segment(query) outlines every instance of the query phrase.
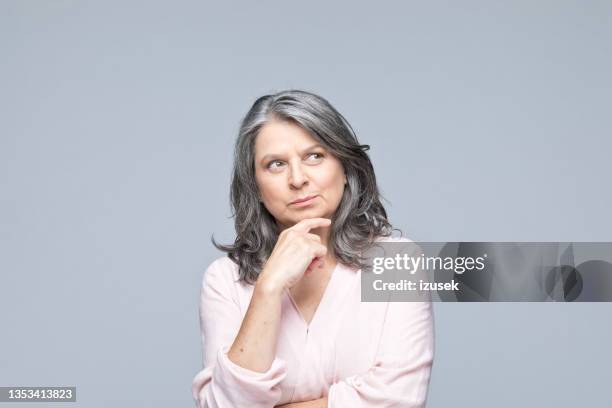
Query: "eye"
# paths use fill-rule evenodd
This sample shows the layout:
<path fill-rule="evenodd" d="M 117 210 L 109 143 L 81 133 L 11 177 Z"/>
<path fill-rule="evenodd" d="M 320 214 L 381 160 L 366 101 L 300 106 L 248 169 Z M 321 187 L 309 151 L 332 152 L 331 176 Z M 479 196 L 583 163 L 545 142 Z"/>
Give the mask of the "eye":
<path fill-rule="evenodd" d="M 279 160 L 274 160 L 270 162 L 269 162 L 267 166 L 265 167 L 272 170 L 277 169 L 283 164 L 283 162 Z"/>
<path fill-rule="evenodd" d="M 307 159 L 311 162 L 319 162 L 324 156 L 324 154 L 319 152 L 315 152 L 308 154 Z"/>

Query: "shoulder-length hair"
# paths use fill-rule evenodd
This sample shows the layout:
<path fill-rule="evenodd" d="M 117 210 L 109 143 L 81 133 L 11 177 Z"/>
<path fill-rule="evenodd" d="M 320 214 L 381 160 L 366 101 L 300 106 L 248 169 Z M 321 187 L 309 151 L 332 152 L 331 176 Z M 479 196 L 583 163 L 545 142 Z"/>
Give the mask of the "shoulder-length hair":
<path fill-rule="evenodd" d="M 378 237 L 390 236 L 393 230 L 381 201 L 372 164 L 366 152 L 370 146 L 360 144 L 350 124 L 327 100 L 315 94 L 299 90 L 288 90 L 274 94 L 262 96 L 256 100 L 242 121 L 235 147 L 230 197 L 235 223 L 236 238 L 233 245 L 223 245 L 216 243 L 213 236 L 212 242 L 220 250 L 225 252 L 239 267 L 240 280 L 249 284 L 254 284 L 277 241 L 280 232 L 275 219 L 260 201 L 260 196 L 255 177 L 254 149 L 256 136 L 265 123 L 275 120 L 290 121 L 304 129 L 341 162 L 346 175 L 347 183 L 338 208 L 333 216 L 329 242 L 337 261 L 354 268 L 364 268 L 365 261 L 362 252 L 368 249 Z"/>

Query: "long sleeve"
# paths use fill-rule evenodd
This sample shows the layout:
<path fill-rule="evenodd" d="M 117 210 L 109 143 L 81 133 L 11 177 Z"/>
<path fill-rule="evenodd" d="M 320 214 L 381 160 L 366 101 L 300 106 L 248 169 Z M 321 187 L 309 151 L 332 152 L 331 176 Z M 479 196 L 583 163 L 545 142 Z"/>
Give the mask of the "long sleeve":
<path fill-rule="evenodd" d="M 267 371 L 262 373 L 249 370 L 234 363 L 228 358 L 227 354 L 241 325 L 243 317 L 238 304 L 236 287 L 232 281 L 235 264 L 228 258 L 220 258 L 211 264 L 203 275 L 200 304 L 200 319 L 203 350 L 203 369 L 195 377 L 192 384 L 192 394 L 198 408 L 229 408 L 238 407 L 271 408 L 278 403 L 281 396 L 279 384 L 287 374 L 287 362 L 277 357 Z"/>
<path fill-rule="evenodd" d="M 377 408 L 389 407 L 400 408 L 413 408 L 425 406 L 434 354 L 434 332 L 432 303 L 428 302 L 389 302 L 380 342 L 375 362 L 368 372 L 347 378 L 335 383 L 330 387 L 328 395 L 328 408 L 350 407 Z"/>

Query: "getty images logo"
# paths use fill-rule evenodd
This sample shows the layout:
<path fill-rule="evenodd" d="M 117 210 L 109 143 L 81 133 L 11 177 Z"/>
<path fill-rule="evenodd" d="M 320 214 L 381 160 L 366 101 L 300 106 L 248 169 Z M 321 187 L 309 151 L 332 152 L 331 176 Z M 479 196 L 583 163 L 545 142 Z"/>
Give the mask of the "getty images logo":
<path fill-rule="evenodd" d="M 374 257 L 372 263 L 373 267 L 372 272 L 376 274 L 381 274 L 386 270 L 404 270 L 411 274 L 415 274 L 417 270 L 421 269 L 425 271 L 451 271 L 455 273 L 460 274 L 474 270 L 482 271 L 485 267 L 484 261 L 487 257 L 486 252 L 483 256 L 475 257 L 454 257 L 426 256 L 422 254 L 416 257 L 405 254 L 397 254 L 393 257 Z"/>

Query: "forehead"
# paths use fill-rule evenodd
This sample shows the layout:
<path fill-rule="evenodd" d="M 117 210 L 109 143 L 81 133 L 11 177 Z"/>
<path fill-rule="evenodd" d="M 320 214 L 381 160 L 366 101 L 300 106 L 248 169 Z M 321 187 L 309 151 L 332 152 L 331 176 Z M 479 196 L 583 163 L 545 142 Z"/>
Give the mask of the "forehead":
<path fill-rule="evenodd" d="M 260 129 L 255 141 L 255 156 L 260 157 L 273 151 L 279 153 L 284 151 L 301 150 L 319 142 L 311 136 L 310 133 L 301 127 L 289 121 L 281 121 L 275 120 L 267 123 Z"/>

